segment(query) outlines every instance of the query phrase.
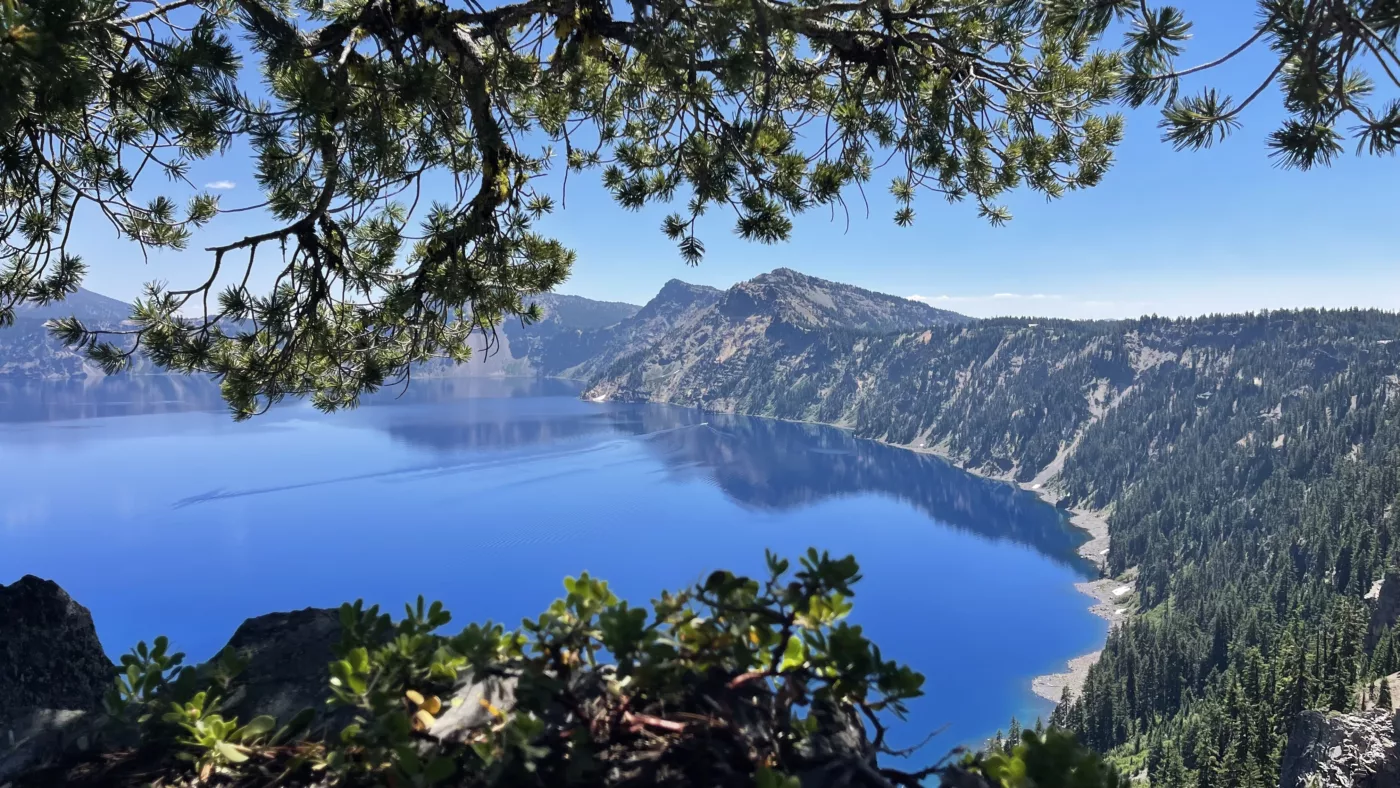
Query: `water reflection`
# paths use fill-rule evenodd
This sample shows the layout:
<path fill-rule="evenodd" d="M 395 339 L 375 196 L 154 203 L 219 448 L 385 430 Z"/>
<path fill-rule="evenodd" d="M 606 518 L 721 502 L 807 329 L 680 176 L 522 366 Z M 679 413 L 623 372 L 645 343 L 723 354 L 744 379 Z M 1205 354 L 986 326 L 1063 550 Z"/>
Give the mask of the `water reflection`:
<path fill-rule="evenodd" d="M 1094 570 L 1075 553 L 1083 534 L 1068 526 L 1061 514 L 1021 489 L 961 472 L 937 458 L 856 438 L 838 429 L 664 406 L 581 402 L 578 384 L 556 380 L 467 378 L 415 382 L 408 389 L 383 391 L 365 399 L 365 408 L 333 416 L 337 424 L 383 432 L 398 442 L 438 455 L 431 464 L 376 472 L 368 477 L 460 470 L 498 461 L 479 456 L 482 452 L 525 451 L 547 446 L 557 449 L 593 437 L 618 436 L 642 441 L 673 477 L 701 479 L 717 485 L 731 500 L 751 509 L 785 511 L 834 498 L 874 493 L 904 501 L 937 521 L 987 538 L 1021 543 L 1089 577 Z M 178 411 L 222 411 L 217 385 L 207 380 L 152 376 L 111 378 L 98 382 L 0 381 L 0 422 L 51 421 Z M 313 416 L 305 406 L 289 405 L 253 422 L 269 427 L 284 419 Z M 264 492 L 220 489 L 177 502 L 179 506 Z M 350 479 L 301 482 L 294 486 L 318 486 Z"/>
<path fill-rule="evenodd" d="M 516 449 L 611 433 L 641 438 L 674 477 L 711 480 L 736 503 L 755 509 L 787 510 L 838 497 L 875 493 L 893 497 L 918 508 L 937 521 L 993 539 L 1005 539 L 1024 544 L 1092 578 L 1093 566 L 1076 554 L 1084 535 L 1066 523 L 1062 514 L 1023 489 L 970 475 L 935 457 L 856 438 L 846 431 L 829 427 L 711 413 L 681 407 L 608 403 L 551 408 L 543 398 L 535 413 L 524 414 L 517 408 L 494 408 L 484 401 L 473 401 L 470 408 L 450 394 L 425 385 L 420 402 L 457 402 L 457 409 L 426 412 L 401 411 L 361 414 L 399 441 L 439 452 Z M 577 396 L 578 387 L 563 381 L 524 382 L 534 397 L 548 385 L 556 396 Z M 457 389 L 456 396 L 468 391 L 481 394 L 480 388 Z"/>
<path fill-rule="evenodd" d="M 98 377 L 66 380 L 45 380 L 0 377 L 0 422 L 27 422 L 60 421 L 121 416 L 199 411 L 219 411 L 226 408 L 216 383 L 205 378 L 157 375 L 121 375 L 105 378 Z"/>
<path fill-rule="evenodd" d="M 891 496 L 919 509 L 934 520 L 993 539 L 1007 539 L 1027 545 L 1092 577 L 1094 568 L 1076 553 L 1084 538 L 1081 532 L 1069 526 L 1060 512 L 1040 501 L 1035 495 L 1005 483 L 979 478 L 932 456 L 861 439 L 834 428 L 736 416 L 703 414 L 704 423 L 688 430 L 673 427 L 698 415 L 647 405 L 621 423 L 637 426 L 674 474 L 699 474 L 714 480 L 731 498 L 745 506 L 781 510 L 810 505 L 829 498 L 875 493 Z"/>

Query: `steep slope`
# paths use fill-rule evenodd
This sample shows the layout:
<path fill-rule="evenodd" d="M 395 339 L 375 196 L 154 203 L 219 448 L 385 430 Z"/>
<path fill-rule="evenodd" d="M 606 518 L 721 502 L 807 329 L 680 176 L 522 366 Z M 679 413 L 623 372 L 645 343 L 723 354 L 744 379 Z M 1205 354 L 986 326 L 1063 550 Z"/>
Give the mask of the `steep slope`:
<path fill-rule="evenodd" d="M 40 307 L 28 306 L 17 308 L 13 326 L 0 328 L 0 376 L 44 378 L 66 378 L 102 374 L 99 368 L 51 337 L 44 325 L 47 320 L 61 317 L 76 316 L 91 328 L 117 328 L 130 314 L 130 304 L 89 291 L 81 289 L 64 301 Z M 136 371 L 144 371 L 150 366 L 143 358 L 134 366 Z"/>
<path fill-rule="evenodd" d="M 600 380 L 586 396 L 638 401 L 665 401 L 715 410 L 830 423 L 854 428 L 858 435 L 945 452 L 980 470 L 1028 479 L 1049 463 L 1094 413 L 1130 384 L 1133 372 L 1126 342 L 1105 325 L 1014 321 L 981 321 L 963 326 L 941 326 L 914 333 L 873 335 L 850 331 L 804 333 L 779 329 L 759 318 L 739 324 L 724 323 L 675 341 L 645 356 L 645 363 Z"/>
<path fill-rule="evenodd" d="M 683 324 L 718 299 L 720 291 L 671 279 L 644 307 L 587 300 L 573 296 L 543 294 L 535 299 L 546 312 L 546 317 L 536 324 L 525 326 L 516 321 L 509 321 L 497 331 L 498 346 L 489 357 L 479 353 L 475 361 L 457 368 L 445 362 L 430 365 L 435 376 L 482 375 L 540 375 L 579 379 L 589 379 L 624 355 L 648 346 L 665 333 Z"/>
<path fill-rule="evenodd" d="M 1309 310 L 1186 320 L 1146 319 L 1116 322 L 996 320 L 882 335 L 843 331 L 774 334 L 770 324 L 752 332 L 726 357 L 699 340 L 691 357 L 667 369 L 669 358 L 653 356 L 649 367 L 602 380 L 590 395 L 632 399 L 657 399 L 725 411 L 842 424 L 858 435 L 940 452 L 975 470 L 1056 491 L 1064 501 L 1106 512 L 1112 540 L 1106 566 L 1112 575 L 1135 577 L 1129 599 L 1143 614 L 1112 632 L 1077 701 L 1058 710 L 1056 719 L 1098 750 L 1120 753 L 1136 772 L 1144 752 L 1153 786 L 1276 785 L 1286 732 L 1306 708 L 1352 709 L 1366 679 L 1400 670 L 1400 628 L 1370 633 L 1366 594 L 1400 556 L 1400 318 L 1381 312 Z"/>
<path fill-rule="evenodd" d="M 668 282 L 654 298 L 633 315 L 611 326 L 559 335 L 547 343 L 541 343 L 535 354 L 541 370 L 546 374 L 583 380 L 592 379 L 623 357 L 653 345 L 669 332 L 689 325 L 720 299 L 721 291 L 709 287 L 694 285 L 673 279 Z"/>
<path fill-rule="evenodd" d="M 734 286 L 720 295 L 713 305 L 605 367 L 595 365 L 599 372 L 591 396 L 610 398 L 703 404 L 715 410 L 744 409 L 735 399 L 737 391 L 772 375 L 768 363 L 777 355 L 791 356 L 823 342 L 833 330 L 874 334 L 934 326 L 959 325 L 968 321 L 965 317 L 902 298 L 877 293 L 800 274 L 789 269 L 780 269 Z"/>
<path fill-rule="evenodd" d="M 531 297 L 530 301 L 539 304 L 545 313 L 544 319 L 531 327 L 558 326 L 560 330 L 591 330 L 613 325 L 636 314 L 640 308 L 629 303 L 600 301 L 577 296 L 555 293 L 545 293 Z"/>

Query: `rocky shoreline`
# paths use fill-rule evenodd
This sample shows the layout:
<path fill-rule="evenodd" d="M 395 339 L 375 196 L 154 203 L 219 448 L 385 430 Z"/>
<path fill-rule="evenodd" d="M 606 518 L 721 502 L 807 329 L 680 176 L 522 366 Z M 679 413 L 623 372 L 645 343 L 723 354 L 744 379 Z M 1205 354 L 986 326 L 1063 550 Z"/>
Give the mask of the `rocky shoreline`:
<path fill-rule="evenodd" d="M 1131 600 L 1133 584 L 1102 576 L 1099 580 L 1076 583 L 1074 588 L 1093 600 L 1088 611 L 1108 622 L 1110 630 L 1124 622 L 1130 614 L 1124 605 Z M 1069 659 L 1066 671 L 1040 675 L 1032 678 L 1032 691 L 1038 696 L 1055 703 L 1061 700 L 1067 687 L 1073 697 L 1082 690 L 1090 668 L 1099 660 L 1101 649 Z M 1079 508 L 1067 508 L 1068 520 L 1070 524 L 1086 532 L 1090 537 L 1078 550 L 1079 554 L 1103 571 L 1110 543 L 1108 524 L 1105 513 Z M 1029 483 L 1020 486 L 1035 493 L 1043 500 L 1053 505 L 1057 505 L 1057 499 L 1051 489 L 1043 484 Z"/>
<path fill-rule="evenodd" d="M 1066 688 L 1076 697 L 1086 681 L 1090 667 L 1099 660 L 1101 649 L 1075 657 L 1067 662 L 1067 671 L 1045 674 L 1034 677 L 1032 681 L 1032 690 L 1036 695 L 1056 703 L 1060 701 Z M 1113 592 L 1132 586 L 1109 578 L 1102 578 L 1098 580 L 1074 584 L 1076 589 L 1094 600 L 1089 612 L 1108 621 L 1111 629 L 1127 619 L 1128 613 L 1122 609 L 1125 594 L 1117 595 Z"/>
<path fill-rule="evenodd" d="M 969 473 L 1015 485 L 1038 496 L 1041 500 L 1066 513 L 1069 524 L 1085 532 L 1090 538 L 1077 549 L 1079 555 L 1103 571 L 1110 544 L 1110 537 L 1106 512 L 1082 508 L 1061 506 L 1062 497 L 1049 481 L 1063 463 L 1067 450 L 1030 482 L 1016 483 L 1005 475 L 989 474 L 978 469 L 962 467 L 956 458 L 936 446 L 900 444 L 891 444 L 917 452 L 932 454 Z M 1108 621 L 1110 630 L 1130 618 L 1133 583 L 1105 577 L 1095 580 L 1076 583 L 1074 588 L 1093 600 L 1088 612 Z M 1032 678 L 1031 689 L 1038 696 L 1055 703 L 1061 700 L 1066 686 L 1074 696 L 1082 689 L 1091 666 L 1099 660 L 1101 649 L 1069 659 L 1066 671 L 1039 675 Z"/>
<path fill-rule="evenodd" d="M 1050 481 L 1063 464 L 1073 446 L 1067 447 L 1031 481 L 1018 483 L 1007 474 L 988 473 L 978 468 L 964 467 L 959 460 L 937 445 L 893 443 L 877 439 L 876 442 L 924 454 L 932 454 L 959 469 L 980 477 L 1011 484 L 1036 495 L 1043 501 L 1065 513 L 1069 524 L 1086 533 L 1090 538 L 1077 549 L 1079 555 L 1103 572 L 1111 541 L 1106 512 L 1062 505 L 1062 496 Z M 1093 600 L 1088 609 L 1090 613 L 1108 621 L 1110 630 L 1130 618 L 1134 586 L 1130 578 L 1124 581 L 1101 576 L 1098 580 L 1076 583 L 1074 588 Z M 1056 703 L 1060 701 L 1066 686 L 1074 696 L 1083 688 L 1090 667 L 1098 661 L 1101 649 L 1069 659 L 1066 671 L 1039 675 L 1032 678 L 1031 689 L 1036 695 Z M 600 396 L 589 401 L 602 402 L 608 398 Z"/>

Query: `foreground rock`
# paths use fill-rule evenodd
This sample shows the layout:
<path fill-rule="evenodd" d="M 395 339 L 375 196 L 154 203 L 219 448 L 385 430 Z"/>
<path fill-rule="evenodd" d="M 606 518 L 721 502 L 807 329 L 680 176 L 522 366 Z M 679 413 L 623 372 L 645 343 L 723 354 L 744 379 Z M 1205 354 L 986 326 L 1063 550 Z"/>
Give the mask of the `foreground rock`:
<path fill-rule="evenodd" d="M 106 746 L 101 715 L 89 711 L 49 709 L 33 709 L 6 722 L 0 730 L 0 786 L 8 786 L 13 778 L 63 762 L 74 759 Z"/>
<path fill-rule="evenodd" d="M 102 786 L 181 785 L 194 779 L 183 764 L 172 774 L 160 752 L 133 749 L 138 742 L 116 739 L 98 708 L 115 671 L 101 650 L 89 613 L 52 582 L 28 577 L 0 591 L 0 632 L 4 635 L 3 694 L 8 721 L 0 731 L 0 788 L 30 788 L 54 785 Z M 747 783 L 756 753 L 775 756 L 781 736 L 769 724 L 773 693 L 762 681 L 732 685 L 727 674 L 696 678 L 683 703 L 668 711 L 687 721 L 678 723 L 628 711 L 612 717 L 601 712 L 610 700 L 605 669 L 578 677 L 570 692 L 582 706 L 553 706 L 543 715 L 548 725 L 576 729 L 581 713 L 622 731 L 599 756 L 595 785 L 604 788 L 716 786 Z M 245 720 L 266 713 L 284 722 L 308 707 L 317 711 L 311 737 L 332 736 L 351 720 L 351 712 L 327 707 L 328 667 L 343 632 L 337 610 L 309 609 L 262 616 L 243 622 L 219 656 L 236 655 L 245 666 L 231 682 L 224 713 Z M 876 752 L 854 710 L 819 705 L 815 710 L 818 728 L 789 759 L 804 788 L 884 786 L 875 770 Z M 466 742 L 495 716 L 511 715 L 517 703 L 515 678 L 465 676 L 454 689 L 448 709 L 427 733 L 441 741 Z M 251 775 L 237 785 L 260 785 L 259 778 Z M 721 709 L 728 723 L 715 727 Z"/>
<path fill-rule="evenodd" d="M 341 637 L 342 630 L 337 610 L 308 608 L 299 611 L 271 614 L 249 619 L 240 626 L 222 652 L 235 654 L 247 664 L 232 682 L 232 692 L 226 700 L 227 714 L 246 721 L 264 713 L 284 722 L 309 707 L 318 713 L 312 731 L 321 732 L 339 719 L 326 708 L 329 676 L 327 666 L 334 657 L 333 648 Z"/>
<path fill-rule="evenodd" d="M 27 575 L 9 586 L 0 586 L 0 786 L 14 776 L 97 746 L 100 729 L 96 712 L 114 676 L 114 667 L 102 650 L 89 610 L 77 603 L 54 582 Z"/>
<path fill-rule="evenodd" d="M 27 575 L 11 585 L 0 587 L 0 724 L 37 708 L 88 711 L 97 710 L 114 674 L 114 668 L 102 649 L 89 611 L 75 601 L 54 582 Z"/>
<path fill-rule="evenodd" d="M 1293 726 L 1280 768 L 1280 788 L 1395 788 L 1400 785 L 1400 754 L 1397 750 L 1397 717 L 1393 712 L 1381 710 L 1352 714 L 1342 714 L 1313 711 L 1304 712 Z"/>

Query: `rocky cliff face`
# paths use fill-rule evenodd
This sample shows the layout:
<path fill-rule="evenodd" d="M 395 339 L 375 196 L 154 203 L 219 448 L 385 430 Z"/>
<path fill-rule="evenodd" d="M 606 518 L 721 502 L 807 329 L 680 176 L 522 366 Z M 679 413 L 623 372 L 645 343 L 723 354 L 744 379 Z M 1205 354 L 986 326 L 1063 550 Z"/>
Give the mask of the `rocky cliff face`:
<path fill-rule="evenodd" d="M 1373 647 L 1384 631 L 1394 626 L 1400 619 L 1400 568 L 1392 568 L 1387 571 L 1378 588 L 1373 601 L 1372 611 L 1367 634 L 1367 648 Z"/>
<path fill-rule="evenodd" d="M 103 652 L 89 611 L 75 601 L 55 583 L 32 576 L 25 576 L 12 584 L 0 587 L 0 722 L 6 715 L 37 708 L 89 711 L 98 708 L 114 674 L 114 668 Z"/>
<path fill-rule="evenodd" d="M 1132 384 L 1138 373 L 1127 337 L 1101 325 L 1044 325 L 1019 321 L 980 321 L 891 334 L 875 334 L 841 328 L 810 332 L 780 321 L 775 311 L 718 309 L 686 333 L 669 335 L 646 353 L 603 376 L 585 396 L 694 405 L 711 410 L 835 424 L 853 428 L 858 435 L 938 451 L 984 473 L 1027 481 L 1055 461 L 1081 430 L 1110 408 Z"/>
<path fill-rule="evenodd" d="M 790 365 L 826 357 L 819 348 L 811 358 L 803 355 L 833 334 L 871 336 L 889 332 L 955 325 L 966 322 L 967 318 L 910 300 L 807 276 L 788 269 L 780 269 L 734 286 L 720 294 L 712 306 L 693 313 L 669 331 L 640 344 L 598 375 L 588 397 L 671 402 L 702 406 L 712 410 L 766 413 L 762 408 L 745 408 L 746 388 L 782 380 L 785 370 L 773 365 Z M 815 392 L 803 390 L 799 394 L 811 398 Z"/>
<path fill-rule="evenodd" d="M 731 287 L 723 296 L 719 310 L 731 319 L 742 320 L 754 317 L 767 317 L 776 323 L 805 330 L 848 329 L 877 333 L 915 330 L 932 326 L 966 323 L 968 318 L 907 299 L 879 293 L 806 275 L 787 268 L 780 268 Z"/>
<path fill-rule="evenodd" d="M 644 350 L 671 332 L 684 330 L 699 316 L 719 300 L 722 291 L 671 279 L 655 297 L 634 314 L 613 325 L 590 330 L 581 330 L 569 335 L 560 335 L 538 345 L 533 352 L 540 370 L 545 374 L 581 380 L 591 380 L 623 359 Z"/>
<path fill-rule="evenodd" d="M 1353 714 L 1340 714 L 1309 711 L 1302 714 L 1292 728 L 1280 768 L 1280 788 L 1394 788 L 1400 785 L 1400 754 L 1395 747 L 1399 734 L 1395 712 L 1375 711 Z"/>

